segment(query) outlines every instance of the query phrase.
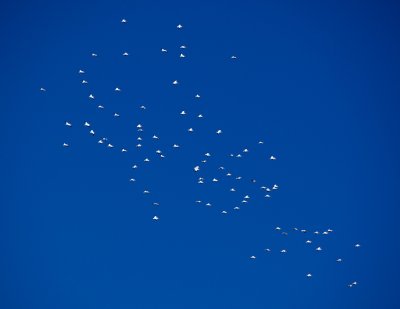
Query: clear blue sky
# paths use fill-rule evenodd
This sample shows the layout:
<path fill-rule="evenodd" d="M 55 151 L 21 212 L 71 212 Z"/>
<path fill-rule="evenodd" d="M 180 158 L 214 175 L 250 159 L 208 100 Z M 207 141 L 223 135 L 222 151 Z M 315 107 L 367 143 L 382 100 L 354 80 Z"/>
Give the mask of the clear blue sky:
<path fill-rule="evenodd" d="M 0 118 L 2 176 L 0 190 L 0 308 L 122 308 L 148 309 L 159 308 L 399 308 L 398 285 L 399 145 L 400 6 L 391 1 L 114 1 L 4 1 L 0 10 L 1 64 Z M 220 183 L 198 186 L 193 168 L 207 151 L 213 154 L 200 173 L 206 178 L 221 177 Z M 221 164 L 244 178 L 235 197 L 228 190 L 232 184 L 217 169 Z M 322 231 L 331 228 L 335 231 L 326 237 L 295 233 L 293 227 Z M 260 196 L 259 185 L 280 185 L 268 200 Z M 145 125 L 143 150 L 135 150 L 138 123 Z M 251 202 L 236 213 L 233 208 L 245 193 L 251 195 Z M 109 136 L 116 149 L 107 149 L 96 142 L 100 137 Z M 231 159 L 226 155 L 239 152 L 245 147 L 251 151 L 242 159 Z M 93 138 L 82 124 L 89 120 L 97 134 Z M 161 162 L 154 152 L 159 146 L 167 155 Z M 179 59 L 180 45 L 186 45 L 186 59 Z M 273 229 L 279 225 L 290 234 L 284 237 Z M 194 204 L 196 199 L 212 203 L 212 208 Z M 152 133 L 160 136 L 159 144 L 151 140 Z M 355 280 L 360 284 L 350 289 L 346 285 Z M 152 161 L 144 168 L 143 160 L 147 155 Z M 313 239 L 313 248 L 304 244 L 307 238 Z M 174 142 L 182 146 L 178 151 L 170 148 Z M 88 99 L 89 93 L 96 94 L 95 103 Z M 187 117 L 179 117 L 180 110 L 187 110 Z M 125 155 L 120 152 L 121 146 L 130 149 Z M 131 167 L 135 162 L 141 165 L 136 172 Z M 314 249 L 319 244 L 324 250 L 317 254 Z M 278 156 L 276 161 L 267 160 L 270 154 Z M 176 88 L 170 84 L 176 79 L 181 82 Z M 185 131 L 191 126 L 196 131 L 191 135 Z M 105 106 L 103 112 L 95 108 L 99 103 Z M 73 128 L 67 128 L 64 121 L 72 121 Z M 214 134 L 217 129 L 223 129 L 221 137 Z M 197 113 L 204 113 L 204 119 L 196 119 Z M 70 144 L 68 150 L 62 147 L 63 141 Z M 154 215 L 161 217 L 157 223 L 151 219 Z M 151 196 L 141 194 L 148 187 Z M 285 247 L 288 254 L 277 253 Z M 271 255 L 262 251 L 269 246 Z M 363 245 L 357 251 L 354 243 Z M 344 263 L 334 262 L 340 256 Z M 77 70 L 85 70 L 84 78 Z"/>

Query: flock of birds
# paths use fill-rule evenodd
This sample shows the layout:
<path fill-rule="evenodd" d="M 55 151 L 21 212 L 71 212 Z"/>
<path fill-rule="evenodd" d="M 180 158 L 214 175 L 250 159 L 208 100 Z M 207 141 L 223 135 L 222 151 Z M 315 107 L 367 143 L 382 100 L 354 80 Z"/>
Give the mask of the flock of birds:
<path fill-rule="evenodd" d="M 217 176 L 206 178 L 201 172 L 206 169 L 208 160 L 215 155 L 211 152 L 206 152 L 192 168 L 195 182 L 200 186 L 204 187 L 204 184 L 209 184 L 221 182 L 228 178 L 230 184 L 234 184 L 228 188 L 229 195 L 239 191 L 245 177 L 235 173 L 224 164 L 219 166 Z M 169 149 L 160 149 L 156 147 L 153 154 L 149 154 L 143 158 L 143 164 L 149 164 L 153 155 L 161 159 L 171 155 L 181 147 L 180 143 L 170 143 Z M 279 188 L 278 184 L 259 185 L 260 181 L 257 179 L 251 178 L 246 180 L 256 186 L 264 199 L 269 199 Z M 242 195 L 237 201 L 237 204 L 230 209 L 220 209 L 221 215 L 228 215 L 231 210 L 235 212 L 240 211 L 240 209 L 254 200 L 252 195 L 248 192 Z M 100 137 L 97 141 L 97 143 L 111 149 L 115 148 L 125 154 L 131 150 L 126 147 L 116 146 L 108 137 Z M 145 139 L 143 133 L 145 129 L 143 124 L 139 123 L 135 126 L 138 134 L 136 146 L 134 147 L 138 150 L 142 148 Z M 311 234 L 324 236 L 334 232 L 330 228 L 323 231 L 311 231 L 304 229 L 293 228 L 294 232 L 301 233 L 307 236 Z M 251 150 L 248 148 L 244 148 L 240 151 L 235 153 L 228 153 L 227 156 L 234 159 L 239 159 L 246 156 Z M 97 135 L 94 127 L 90 121 L 85 121 L 82 126 L 87 129 L 90 135 L 95 136 Z M 195 204 L 210 207 L 214 206 L 212 202 L 199 199 L 194 201 Z M 273 162 L 278 159 L 275 154 L 267 153 L 262 154 L 264 159 Z M 77 73 L 82 77 L 81 84 L 88 84 L 88 80 L 85 77 L 86 71 L 80 68 Z M 259 140 L 254 147 L 255 151 L 263 151 L 264 140 Z M 186 45 L 180 45 L 179 58 L 186 58 Z M 186 110 L 182 110 L 177 117 L 186 117 L 192 113 Z M 224 132 L 221 128 L 215 128 L 215 136 L 222 136 Z M 289 233 L 278 226 L 274 229 L 285 236 Z M 288 254 L 289 250 L 286 248 L 281 248 L 275 251 L 281 254 Z M 307 246 L 313 246 L 314 242 L 310 237 L 304 241 Z M 314 249 L 316 253 L 321 253 L 324 249 L 318 244 Z M 350 288 L 357 286 L 358 281 L 352 281 L 346 285 Z M 96 98 L 93 93 L 89 93 L 88 100 L 96 102 Z M 146 195 L 150 195 L 153 193 L 148 187 L 141 192 Z M 179 80 L 172 80 L 171 87 L 179 87 Z M 151 134 L 151 139 L 155 142 L 161 138 L 155 134 Z M 276 250 L 265 247 L 264 251 L 267 255 Z M 66 127 L 71 128 L 74 124 L 69 120 L 64 123 Z M 71 147 L 69 141 L 65 141 L 62 145 L 65 149 Z M 140 164 L 136 163 L 132 165 L 132 169 L 136 170 L 140 169 Z M 160 220 L 159 214 L 155 214 L 152 218 L 155 222 Z M 312 278 L 313 274 L 310 271 L 304 274 L 306 278 Z M 187 131 L 190 135 L 196 130 L 192 127 L 188 127 Z M 194 100 L 201 100 L 201 95 L 197 93 L 194 96 Z M 343 262 L 342 257 L 337 257 L 335 262 L 339 264 Z M 167 54 L 168 50 L 165 48 L 160 48 L 161 54 Z M 177 31 L 182 31 L 183 26 L 179 23 L 176 27 Z M 98 104 L 97 109 L 101 110 L 106 109 L 104 105 Z M 203 113 L 199 113 L 195 117 L 199 119 L 204 118 Z M 135 176 L 128 180 L 135 183 L 138 181 Z M 123 57 L 130 57 L 129 53 L 125 51 L 122 54 Z M 237 56 L 233 55 L 230 58 L 231 61 L 237 61 Z M 118 93 L 122 91 L 120 87 L 115 87 L 114 91 Z M 252 255 L 249 257 L 252 261 L 257 259 L 257 255 Z M 140 110 L 145 111 L 147 106 L 141 104 Z M 118 118 L 121 114 L 114 112 L 113 117 Z M 159 206 L 159 202 L 153 201 L 153 206 Z M 362 246 L 357 243 L 353 247 L 357 249 Z M 91 57 L 97 57 L 98 53 L 91 53 Z M 121 23 L 126 24 L 127 20 L 122 18 Z M 46 92 L 46 88 L 40 88 L 40 91 Z"/>

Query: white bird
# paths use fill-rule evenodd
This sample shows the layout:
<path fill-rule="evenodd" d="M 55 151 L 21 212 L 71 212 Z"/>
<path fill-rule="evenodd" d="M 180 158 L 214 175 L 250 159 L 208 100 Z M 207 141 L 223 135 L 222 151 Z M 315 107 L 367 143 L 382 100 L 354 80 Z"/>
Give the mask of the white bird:
<path fill-rule="evenodd" d="M 270 198 L 270 196 L 271 195 L 267 194 L 263 197 Z"/>
<path fill-rule="evenodd" d="M 181 115 L 186 115 L 186 112 L 185 111 L 181 111 L 180 114 Z"/>
<path fill-rule="evenodd" d="M 205 152 L 205 156 L 210 157 L 211 155 L 211 154 L 207 152 L 206 154 Z"/>
<path fill-rule="evenodd" d="M 310 273 L 309 272 L 306 276 L 310 278 L 311 276 L 312 278 L 312 274 Z"/>
<path fill-rule="evenodd" d="M 163 48 L 162 47 L 161 52 L 167 52 L 167 50 Z"/>
<path fill-rule="evenodd" d="M 107 146 L 109 148 L 114 148 L 114 146 L 113 145 L 109 143 Z"/>
<path fill-rule="evenodd" d="M 331 229 L 326 230 L 330 233 L 334 231 Z"/>
<path fill-rule="evenodd" d="M 140 128 L 142 128 L 142 126 L 143 125 L 139 124 L 135 127 Z"/>
<path fill-rule="evenodd" d="M 155 135 L 154 134 L 152 138 L 155 139 L 159 139 L 159 137 Z"/>
<path fill-rule="evenodd" d="M 150 161 L 147 157 L 146 159 L 145 157 L 144 162 L 150 162 Z"/>
<path fill-rule="evenodd" d="M 91 99 L 95 99 L 94 95 L 92 94 L 90 94 L 89 97 Z"/>
<path fill-rule="evenodd" d="M 361 245 L 357 243 L 355 246 L 357 248 L 361 247 Z"/>
<path fill-rule="evenodd" d="M 276 157 L 272 155 L 270 156 L 270 160 L 276 160 Z"/>
<path fill-rule="evenodd" d="M 158 216 L 154 216 L 153 219 L 153 220 L 158 221 L 159 219 L 159 217 Z"/>
<path fill-rule="evenodd" d="M 274 184 L 272 189 L 274 190 L 278 189 L 278 185 Z"/>
<path fill-rule="evenodd" d="M 172 83 L 173 85 L 177 85 L 178 83 L 177 79 L 176 81 L 175 79 Z"/>
<path fill-rule="evenodd" d="M 180 24 L 178 24 L 177 27 L 178 29 L 182 29 L 184 27 Z"/>
<path fill-rule="evenodd" d="M 121 152 L 126 152 L 128 151 L 124 148 L 122 148 Z"/>
<path fill-rule="evenodd" d="M 86 122 L 84 124 L 85 127 L 90 127 L 90 123 Z"/>
<path fill-rule="evenodd" d="M 264 251 L 269 252 L 271 252 L 271 249 L 270 248 L 266 248 L 265 250 L 264 248 Z"/>
<path fill-rule="evenodd" d="M 201 203 L 203 201 L 199 200 L 194 201 L 197 203 Z"/>
<path fill-rule="evenodd" d="M 158 154 L 161 154 L 163 152 L 160 150 L 156 150 L 157 155 Z"/>
<path fill-rule="evenodd" d="M 287 253 L 287 250 L 285 249 L 283 249 L 279 252 L 283 253 Z"/>
<path fill-rule="evenodd" d="M 182 53 L 181 52 L 179 57 L 181 58 L 185 58 L 186 56 Z"/>
<path fill-rule="evenodd" d="M 136 145 L 137 148 L 141 148 L 142 146 L 140 143 Z"/>
<path fill-rule="evenodd" d="M 196 117 L 201 118 L 203 118 L 203 116 L 204 115 L 200 114 Z"/>
<path fill-rule="evenodd" d="M 157 202 L 153 202 L 154 207 L 155 206 L 159 206 L 159 203 Z"/>
<path fill-rule="evenodd" d="M 241 209 L 237 206 L 233 208 L 235 209 L 233 210 L 237 210 Z"/>
<path fill-rule="evenodd" d="M 250 199 L 250 197 L 251 196 L 247 195 L 243 198 L 246 199 Z"/>
<path fill-rule="evenodd" d="M 99 110 L 100 109 L 104 109 L 104 106 L 100 105 L 98 105 Z"/>
<path fill-rule="evenodd" d="M 69 144 L 65 143 L 63 143 L 63 147 L 69 147 Z"/>
<path fill-rule="evenodd" d="M 129 53 L 127 52 L 125 52 L 121 55 L 125 56 L 129 56 Z"/>
<path fill-rule="evenodd" d="M 255 257 L 254 255 L 249 258 L 251 259 L 256 259 L 256 255 Z"/>
<path fill-rule="evenodd" d="M 227 214 L 227 211 L 224 210 L 220 213 L 224 214 Z"/>
<path fill-rule="evenodd" d="M 237 59 L 237 57 L 233 55 L 232 54 L 231 59 Z"/>
<path fill-rule="evenodd" d="M 78 72 L 78 74 L 84 74 L 86 72 L 80 69 Z"/>
<path fill-rule="evenodd" d="M 132 167 L 133 169 L 137 169 L 138 167 L 138 165 L 133 165 Z"/>
<path fill-rule="evenodd" d="M 139 107 L 141 108 L 140 109 L 146 110 L 145 109 L 147 108 L 143 105 Z"/>
<path fill-rule="evenodd" d="M 195 166 L 194 169 L 195 172 L 197 172 L 201 169 L 200 168 L 199 166 Z"/>
<path fill-rule="evenodd" d="M 317 251 L 322 251 L 322 248 L 321 247 L 317 247 L 316 250 Z"/>
<path fill-rule="evenodd" d="M 180 48 L 181 49 L 186 49 L 186 46 L 185 45 L 181 45 Z"/>
<path fill-rule="evenodd" d="M 212 206 L 211 203 L 206 203 L 206 206 L 211 207 Z"/>
<path fill-rule="evenodd" d="M 97 57 L 97 54 L 95 53 L 90 54 L 93 56 L 91 57 Z"/>
<path fill-rule="evenodd" d="M 221 131 L 220 129 L 216 131 L 216 134 L 221 134 L 222 133 L 222 129 Z"/>
<path fill-rule="evenodd" d="M 95 131 L 94 130 L 90 130 L 90 132 L 89 133 L 94 136 L 95 135 Z"/>
<path fill-rule="evenodd" d="M 342 260 L 343 259 L 339 258 L 335 261 L 338 262 L 342 262 Z"/>
<path fill-rule="evenodd" d="M 128 181 L 133 182 L 137 181 L 135 180 L 137 179 L 132 178 Z"/>
<path fill-rule="evenodd" d="M 145 191 L 144 189 L 143 194 L 150 194 L 150 191 L 146 190 Z"/>
<path fill-rule="evenodd" d="M 200 98 L 200 96 L 201 95 L 197 94 L 196 93 L 195 98 Z"/>
<path fill-rule="evenodd" d="M 263 141 L 259 141 L 258 144 L 264 144 L 264 142 Z"/>
<path fill-rule="evenodd" d="M 243 156 L 241 154 L 237 154 L 236 156 L 237 158 L 241 158 Z"/>
<path fill-rule="evenodd" d="M 103 144 L 105 142 L 103 140 L 99 140 L 98 142 L 99 144 Z"/>
<path fill-rule="evenodd" d="M 72 127 L 72 124 L 70 122 L 66 121 L 65 124 L 67 127 Z"/>
<path fill-rule="evenodd" d="M 311 240 L 307 240 L 306 243 L 307 244 L 311 244 L 313 242 Z"/>
<path fill-rule="evenodd" d="M 236 191 L 235 188 L 231 188 L 230 190 L 231 192 L 235 192 Z"/>
<path fill-rule="evenodd" d="M 116 92 L 120 92 L 122 90 L 118 87 L 116 87 L 115 90 Z"/>
<path fill-rule="evenodd" d="M 352 282 L 352 283 L 347 286 L 351 288 L 356 285 L 357 285 L 357 281 L 356 281 Z"/>
<path fill-rule="evenodd" d="M 193 128 L 189 128 L 188 131 L 189 132 L 194 132 L 194 129 Z"/>
<path fill-rule="evenodd" d="M 114 117 L 119 117 L 121 116 L 117 113 L 114 113 Z"/>
<path fill-rule="evenodd" d="M 82 84 L 87 84 L 89 83 L 85 80 L 82 80 Z"/>
<path fill-rule="evenodd" d="M 122 19 L 121 22 L 122 23 L 127 23 L 127 20 L 126 19 Z"/>
<path fill-rule="evenodd" d="M 174 143 L 173 148 L 179 148 L 180 146 L 176 144 L 175 145 Z"/>
<path fill-rule="evenodd" d="M 217 178 L 213 178 L 212 181 L 213 182 L 218 182 L 218 179 Z"/>
<path fill-rule="evenodd" d="M 226 176 L 228 176 L 228 177 L 233 175 L 231 173 L 227 173 Z"/>
<path fill-rule="evenodd" d="M 138 141 L 142 141 L 142 138 L 140 137 L 137 138 Z"/>
<path fill-rule="evenodd" d="M 45 92 L 46 92 L 46 89 L 42 87 L 41 86 L 40 91 Z"/>
<path fill-rule="evenodd" d="M 238 176 L 234 179 L 239 180 L 243 178 L 240 176 Z"/>
<path fill-rule="evenodd" d="M 274 229 L 276 230 L 280 230 L 282 229 L 278 226 Z"/>
<path fill-rule="evenodd" d="M 249 152 L 249 151 L 247 148 L 242 151 L 245 153 Z"/>

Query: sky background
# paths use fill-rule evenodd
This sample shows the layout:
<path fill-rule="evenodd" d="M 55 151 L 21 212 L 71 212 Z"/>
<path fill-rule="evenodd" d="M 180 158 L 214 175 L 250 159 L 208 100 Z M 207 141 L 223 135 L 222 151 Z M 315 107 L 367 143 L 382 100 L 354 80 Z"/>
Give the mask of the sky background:
<path fill-rule="evenodd" d="M 0 12 L 0 90 L 1 168 L 0 211 L 0 308 L 175 308 L 400 308 L 398 289 L 400 246 L 398 241 L 400 148 L 399 137 L 400 6 L 394 1 L 36 1 L 2 1 Z M 235 202 L 227 190 L 229 182 L 199 188 L 193 168 L 207 151 L 215 154 L 203 172 L 205 177 L 216 177 L 218 165 L 225 165 L 246 179 L 257 178 L 259 184 L 280 185 L 270 199 L 257 198 L 238 212 L 231 211 Z M 169 150 L 163 163 L 151 155 L 152 163 L 136 173 L 130 167 L 152 149 L 147 142 L 141 155 L 135 148 L 137 123 L 144 123 L 147 141 L 154 132 L 160 136 L 160 148 Z M 294 233 L 293 227 L 315 230 L 334 229 L 326 238 Z M 99 136 L 111 137 L 113 144 L 129 148 L 128 154 L 96 144 Z M 250 156 L 237 161 L 227 154 L 248 147 Z M 309 237 L 325 249 L 320 255 L 303 243 Z M 247 179 L 241 186 L 242 193 L 259 194 Z M 90 121 L 99 135 L 92 138 L 82 122 Z M 84 68 L 89 85 L 82 85 L 78 70 Z M 186 59 L 178 59 L 181 44 L 187 45 Z M 278 225 L 290 233 L 285 238 L 273 229 Z M 213 203 L 211 208 L 194 204 L 197 199 Z M 198 112 L 206 115 L 203 123 L 194 117 Z M 174 142 L 183 145 L 177 152 L 170 149 Z M 89 93 L 95 93 L 96 103 L 88 101 Z M 190 125 L 196 129 L 192 136 L 185 131 Z M 142 195 L 142 190 L 151 189 L 151 197 Z M 359 285 L 350 289 L 346 285 L 356 280 Z M 177 88 L 170 85 L 175 78 L 181 82 Z M 189 113 L 184 119 L 178 115 L 182 109 Z M 105 104 L 104 112 L 94 108 L 98 104 Z M 73 122 L 73 128 L 63 126 L 66 120 Z M 215 129 L 223 129 L 223 135 L 216 137 Z M 267 247 L 274 249 L 270 255 L 262 251 Z M 339 266 L 334 260 L 340 256 L 344 261 Z M 270 154 L 277 156 L 277 161 L 267 160 Z M 112 118 L 115 111 L 122 115 L 119 119 Z M 161 54 L 160 48 L 168 48 L 168 54 Z M 128 181 L 132 176 L 137 178 L 135 185 Z M 201 100 L 193 99 L 196 92 L 201 94 Z M 287 247 L 287 255 L 276 252 Z M 70 144 L 68 150 L 62 147 L 63 141 Z M 161 217 L 157 223 L 151 219 L 154 215 Z M 161 202 L 157 209 L 150 203 Z M 137 108 L 146 104 L 146 112 Z M 230 210 L 225 217 L 219 211 Z M 113 92 L 118 85 L 122 93 Z"/>

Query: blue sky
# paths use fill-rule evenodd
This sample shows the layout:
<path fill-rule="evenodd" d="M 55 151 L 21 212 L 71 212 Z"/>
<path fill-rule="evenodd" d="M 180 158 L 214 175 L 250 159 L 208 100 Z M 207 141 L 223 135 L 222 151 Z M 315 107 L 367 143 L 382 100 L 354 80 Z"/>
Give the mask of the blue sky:
<path fill-rule="evenodd" d="M 391 1 L 121 1 L 4 1 L 0 10 L 1 58 L 0 126 L 2 134 L 2 170 L 0 212 L 0 308 L 392 308 L 400 307 L 397 290 L 399 247 L 397 235 L 399 159 L 399 5 Z M 206 178 L 220 177 L 220 183 L 199 186 L 193 169 L 208 151 L 213 154 L 200 173 Z M 325 237 L 295 232 L 293 227 L 322 231 L 332 227 L 333 232 Z M 220 174 L 220 164 L 244 179 L 239 185 Z M 263 198 L 258 188 L 262 185 L 280 185 L 268 200 Z M 138 122 L 144 124 L 143 150 L 135 150 Z M 251 202 L 236 212 L 232 210 L 244 194 L 251 194 Z M 108 149 L 96 143 L 102 135 L 111 138 L 116 149 Z M 250 151 L 241 160 L 227 156 L 246 148 Z M 88 120 L 96 131 L 94 138 L 82 124 Z M 165 160 L 158 159 L 154 152 L 158 147 L 166 152 Z M 179 59 L 180 45 L 187 45 L 186 58 Z M 290 233 L 286 237 L 274 230 L 277 225 Z M 196 199 L 214 204 L 210 207 L 193 203 Z M 237 185 L 238 195 L 231 195 L 228 189 Z M 158 144 L 150 139 L 153 133 L 160 136 Z M 351 289 L 346 286 L 355 279 L 359 284 Z M 307 238 L 314 240 L 311 248 L 304 243 Z M 89 93 L 96 94 L 95 103 L 88 99 Z M 175 142 L 182 146 L 176 151 L 170 147 Z M 141 166 L 136 172 L 130 167 L 137 162 Z M 143 158 L 149 156 L 151 162 L 144 167 Z M 181 82 L 177 87 L 170 85 L 175 78 Z M 314 249 L 319 244 L 324 250 L 317 254 Z M 180 110 L 187 110 L 187 117 L 180 117 Z M 128 147 L 128 153 L 121 154 L 120 147 Z M 65 120 L 73 123 L 72 129 L 65 126 Z M 103 112 L 96 108 L 99 103 L 105 106 Z M 217 129 L 224 130 L 220 137 L 214 133 Z M 264 248 L 273 248 L 271 254 L 264 253 Z M 84 78 L 77 73 L 79 69 L 85 70 Z M 67 150 L 61 146 L 64 142 L 71 144 Z M 150 197 L 141 193 L 150 188 Z M 272 153 L 278 160 L 267 160 Z M 287 247 L 288 254 L 277 253 Z M 185 131 L 193 126 L 193 135 Z M 201 112 L 205 119 L 195 118 Z M 334 262 L 340 256 L 344 263 Z"/>

